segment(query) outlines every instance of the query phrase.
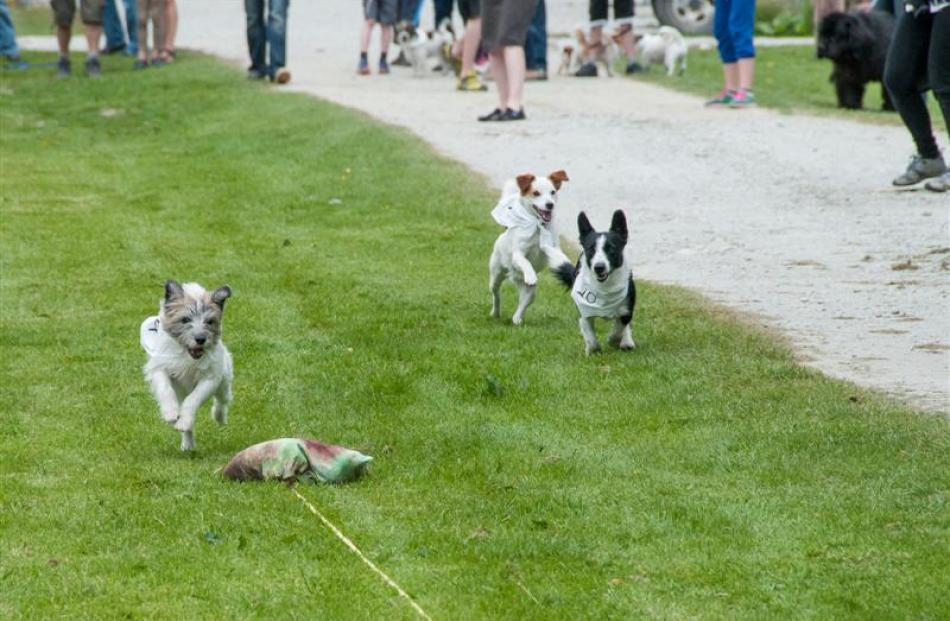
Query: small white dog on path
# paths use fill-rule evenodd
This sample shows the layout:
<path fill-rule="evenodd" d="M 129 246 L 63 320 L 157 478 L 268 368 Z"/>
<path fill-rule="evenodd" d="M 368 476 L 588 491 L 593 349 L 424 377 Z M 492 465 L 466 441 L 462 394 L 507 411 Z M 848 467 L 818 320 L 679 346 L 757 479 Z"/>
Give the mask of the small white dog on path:
<path fill-rule="evenodd" d="M 146 319 L 140 327 L 140 342 L 148 357 L 143 372 L 159 405 L 162 418 L 181 432 L 181 450 L 187 451 L 195 448 L 193 430 L 197 411 L 211 396 L 215 397 L 211 416 L 220 424 L 226 423 L 229 404 L 232 399 L 233 365 L 231 355 L 221 340 L 221 324 L 225 301 L 233 294 L 228 286 L 222 286 L 210 294 L 197 283 L 180 284 L 170 279 L 165 285 L 165 297 L 160 303 L 160 314 Z"/>
<path fill-rule="evenodd" d="M 687 61 L 687 46 L 683 37 L 677 29 L 669 26 L 661 26 L 655 34 L 647 34 L 640 38 L 636 44 L 643 65 L 648 68 L 652 64 L 664 65 L 668 76 L 685 73 Z"/>
<path fill-rule="evenodd" d="M 506 277 L 519 289 L 519 302 L 511 321 L 516 325 L 522 324 L 525 311 L 534 299 L 539 272 L 550 265 L 558 265 L 569 261 L 559 247 L 553 223 L 554 210 L 562 183 L 569 179 L 564 170 L 558 170 L 545 177 L 538 177 L 532 174 L 524 174 L 506 182 L 499 201 L 491 213 L 496 222 L 507 229 L 495 241 L 489 264 L 492 301 L 491 317 L 500 317 L 500 288 Z"/>

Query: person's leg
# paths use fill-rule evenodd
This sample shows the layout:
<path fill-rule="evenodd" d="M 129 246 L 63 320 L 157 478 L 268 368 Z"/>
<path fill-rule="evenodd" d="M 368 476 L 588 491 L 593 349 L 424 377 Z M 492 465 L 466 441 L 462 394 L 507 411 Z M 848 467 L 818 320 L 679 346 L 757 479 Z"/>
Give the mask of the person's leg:
<path fill-rule="evenodd" d="M 105 0 L 81 0 L 81 16 L 83 23 L 85 36 L 87 44 L 87 54 L 90 59 L 94 58 L 98 59 L 100 41 L 101 39 L 103 26 L 104 4 Z"/>
<path fill-rule="evenodd" d="M 634 61 L 636 53 L 633 29 L 634 4 L 633 0 L 614 0 L 614 12 L 615 22 L 620 31 L 619 44 L 625 56 L 628 63 Z"/>
<path fill-rule="evenodd" d="M 537 0 L 534 16 L 528 30 L 525 45 L 525 52 L 526 68 L 528 72 L 535 72 L 546 75 L 547 70 L 547 44 L 546 21 L 546 11 L 545 0 Z"/>
<path fill-rule="evenodd" d="M 368 19 L 363 22 L 360 38 L 360 50 L 361 54 L 368 54 L 372 30 L 376 22 L 372 19 Z"/>
<path fill-rule="evenodd" d="M 51 6 L 54 16 L 54 21 L 56 25 L 57 35 L 57 41 L 60 58 L 68 61 L 69 47 L 71 39 L 72 24 L 74 19 L 76 5 L 75 4 L 76 0 L 51 0 Z"/>
<path fill-rule="evenodd" d="M 143 64 L 148 62 L 149 51 L 148 38 L 148 27 L 150 0 L 137 0 L 136 14 L 137 16 L 137 39 L 139 43 L 137 53 L 137 67 L 143 66 Z"/>
<path fill-rule="evenodd" d="M 103 28 L 105 36 L 105 49 L 106 53 L 111 53 L 123 50 L 126 46 L 125 35 L 115 0 L 105 0 L 104 4 L 103 19 Z"/>
<path fill-rule="evenodd" d="M 946 8 L 933 15 L 932 19 L 933 23 L 931 31 L 928 66 L 928 79 L 933 93 L 938 102 L 950 136 L 950 8 Z"/>
<path fill-rule="evenodd" d="M 17 46 L 14 26 L 12 21 L 12 17 L 6 0 L 0 0 L 0 56 L 12 59 L 19 59 L 19 51 Z"/>
<path fill-rule="evenodd" d="M 481 18 L 470 18 L 467 23 L 466 27 L 462 40 L 462 55 L 461 75 L 463 78 L 474 71 L 474 64 L 481 38 Z"/>
<path fill-rule="evenodd" d="M 169 61 L 169 56 L 165 47 L 167 40 L 167 0 L 149 0 L 149 19 L 152 25 L 152 31 L 153 41 L 152 52 L 153 60 L 158 60 L 158 66 L 162 66 Z"/>
<path fill-rule="evenodd" d="M 503 47 L 489 53 L 490 59 L 490 69 L 496 85 L 498 93 L 499 109 L 503 111 L 507 109 L 507 104 L 509 97 L 509 93 L 508 74 L 506 66 L 506 59 Z"/>
<path fill-rule="evenodd" d="M 510 110 L 517 112 L 523 108 L 522 98 L 525 75 L 525 56 L 523 47 L 519 46 L 505 46 L 503 51 L 507 88 L 507 95 L 504 107 Z"/>
<path fill-rule="evenodd" d="M 162 50 L 163 54 L 170 57 L 176 50 L 176 44 L 178 25 L 178 19 L 177 0 L 165 0 L 164 13 L 161 20 L 163 27 L 163 39 Z"/>
<path fill-rule="evenodd" d="M 950 135 L 950 9 L 945 9 L 933 14 L 928 64 L 928 78 L 932 91 L 940 106 L 943 117 Z M 946 170 L 939 178 L 930 181 L 925 185 L 926 189 L 937 192 L 950 192 L 950 170 Z"/>
<path fill-rule="evenodd" d="M 718 96 L 708 101 L 708 105 L 728 104 L 731 99 L 731 94 L 739 88 L 739 76 L 736 52 L 733 44 L 729 27 L 729 12 L 733 0 L 718 0 L 714 17 L 714 34 L 717 41 L 719 54 L 723 69 L 723 88 Z"/>
<path fill-rule="evenodd" d="M 251 65 L 249 75 L 264 77 L 267 72 L 266 45 L 267 38 L 264 11 L 264 0 L 245 0 L 246 24 L 246 32 Z M 144 40 L 139 42 L 144 44 Z"/>
<path fill-rule="evenodd" d="M 454 0 L 434 0 L 434 24 L 433 29 L 438 29 L 442 22 L 447 19 L 451 20 L 454 4 Z"/>
<path fill-rule="evenodd" d="M 753 90 L 755 59 L 755 51 L 753 39 L 755 16 L 755 0 L 731 0 L 730 5 L 728 25 L 729 33 L 737 60 L 738 82 L 738 89 L 740 93 Z"/>
<path fill-rule="evenodd" d="M 893 38 L 889 48 L 884 73 L 884 81 L 893 102 L 905 125 L 911 134 L 917 149 L 918 155 L 926 159 L 939 158 L 939 151 L 933 134 L 930 116 L 919 89 L 926 72 L 928 50 L 930 41 L 931 21 L 929 17 L 914 17 L 913 14 L 902 12 L 898 14 Z"/>
<path fill-rule="evenodd" d="M 123 0 L 125 15 L 126 28 L 128 36 L 128 53 L 135 55 L 138 51 L 138 39 L 137 34 L 138 26 L 137 19 L 136 0 Z"/>
<path fill-rule="evenodd" d="M 286 66 L 286 43 L 287 19 L 289 4 L 289 0 L 269 0 L 267 31 L 267 37 L 269 49 L 269 63 L 268 68 L 271 78 L 275 78 L 279 70 Z"/>

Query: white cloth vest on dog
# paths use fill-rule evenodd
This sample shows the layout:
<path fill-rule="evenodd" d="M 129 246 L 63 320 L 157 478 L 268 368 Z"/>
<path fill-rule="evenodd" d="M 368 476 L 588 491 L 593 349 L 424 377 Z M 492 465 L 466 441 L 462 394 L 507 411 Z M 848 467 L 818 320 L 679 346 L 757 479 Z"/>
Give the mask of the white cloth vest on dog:
<path fill-rule="evenodd" d="M 520 201 L 520 195 L 514 194 L 501 198 L 491 213 L 494 220 L 500 225 L 509 229 L 517 229 L 526 236 L 532 235 L 536 230 L 540 231 L 540 246 L 557 246 L 557 238 L 553 231 L 549 230 L 551 223 L 545 224 L 536 217 L 526 212 Z"/>
<path fill-rule="evenodd" d="M 612 274 L 608 280 L 616 278 L 614 284 L 597 282 L 586 269 L 581 269 L 576 278 L 572 290 L 572 297 L 580 313 L 583 318 L 599 317 L 606 318 L 616 318 L 628 313 L 625 303 L 630 280 L 630 273 L 628 269 L 622 268 L 619 272 Z"/>
<path fill-rule="evenodd" d="M 140 344 L 149 356 L 155 356 L 159 349 L 162 338 L 166 335 L 161 326 L 159 316 L 152 316 L 145 319 L 140 328 Z"/>

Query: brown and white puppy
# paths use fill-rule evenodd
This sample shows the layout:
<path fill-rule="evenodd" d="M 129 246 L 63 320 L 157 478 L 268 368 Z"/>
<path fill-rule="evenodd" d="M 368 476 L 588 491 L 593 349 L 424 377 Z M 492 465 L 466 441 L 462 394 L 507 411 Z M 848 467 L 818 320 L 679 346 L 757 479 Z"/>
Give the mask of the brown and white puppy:
<path fill-rule="evenodd" d="M 212 416 L 220 425 L 226 422 L 229 405 L 232 399 L 233 365 L 231 356 L 221 339 L 221 327 L 225 301 L 233 294 L 228 286 L 222 286 L 210 294 L 196 283 L 179 284 L 175 279 L 165 282 L 165 297 L 160 303 L 160 314 L 146 319 L 140 330 L 140 341 L 148 356 L 143 372 L 159 405 L 162 418 L 181 432 L 181 451 L 194 450 L 193 430 L 197 411 L 209 398 L 214 397 Z"/>
<path fill-rule="evenodd" d="M 496 239 L 489 263 L 489 284 L 492 297 L 491 317 L 500 317 L 500 286 L 506 278 L 519 289 L 519 303 L 511 321 L 516 325 L 521 325 L 527 308 L 534 300 L 539 271 L 550 265 L 558 265 L 568 260 L 559 247 L 553 221 L 559 190 L 568 177 L 562 169 L 547 176 L 523 174 L 505 183 L 500 200 L 492 212 L 493 218 L 507 230 Z"/>

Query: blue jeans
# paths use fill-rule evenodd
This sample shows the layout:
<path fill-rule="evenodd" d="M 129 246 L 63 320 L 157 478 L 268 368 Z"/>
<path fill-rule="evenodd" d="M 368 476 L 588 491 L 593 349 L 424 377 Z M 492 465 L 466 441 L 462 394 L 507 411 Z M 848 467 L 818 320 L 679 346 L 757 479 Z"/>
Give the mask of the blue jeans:
<path fill-rule="evenodd" d="M 117 49 L 126 45 L 126 33 L 128 34 L 127 53 L 134 54 L 138 52 L 137 40 L 137 27 L 136 0 L 123 0 L 126 19 L 126 28 L 122 25 L 116 4 L 116 0 L 105 0 L 103 18 L 103 28 L 105 36 L 107 49 Z"/>
<path fill-rule="evenodd" d="M 269 0 L 266 25 L 264 16 L 265 10 L 265 0 L 245 0 L 247 38 L 252 70 L 258 71 L 273 78 L 278 70 L 286 65 L 286 24 L 289 0 Z M 269 47 L 269 63 L 267 55 Z"/>
<path fill-rule="evenodd" d="M 418 17 L 421 12 L 422 0 L 399 0 L 399 8 L 398 17 L 399 21 L 411 23 L 415 26 L 418 26 Z"/>
<path fill-rule="evenodd" d="M 714 17 L 714 33 L 718 43 L 718 49 L 721 60 L 725 64 L 735 63 L 740 59 L 755 58 L 755 51 L 753 41 L 753 35 L 755 19 L 755 0 L 717 0 Z"/>
<path fill-rule="evenodd" d="M 15 57 L 19 55 L 18 48 L 15 37 L 15 32 L 10 11 L 6 0 L 0 0 L 0 55 L 10 57 Z"/>
<path fill-rule="evenodd" d="M 444 19 L 451 19 L 454 5 L 454 0 L 434 0 L 434 17 L 435 21 L 434 28 L 436 30 Z"/>
<path fill-rule="evenodd" d="M 528 28 L 525 46 L 526 66 L 527 70 L 534 70 L 547 71 L 547 44 L 545 0 L 538 0 L 535 13 L 532 21 Z"/>

